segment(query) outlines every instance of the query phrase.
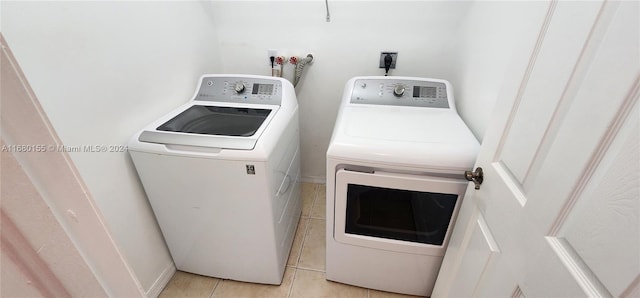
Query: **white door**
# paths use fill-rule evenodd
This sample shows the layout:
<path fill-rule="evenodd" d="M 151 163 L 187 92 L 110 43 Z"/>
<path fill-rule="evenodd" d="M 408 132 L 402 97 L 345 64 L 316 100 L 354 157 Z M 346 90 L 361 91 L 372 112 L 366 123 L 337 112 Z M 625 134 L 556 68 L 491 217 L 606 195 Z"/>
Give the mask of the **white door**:
<path fill-rule="evenodd" d="M 484 169 L 484 182 L 478 191 L 470 183 L 433 293 L 433 297 L 468 297 L 473 296 L 510 297 L 595 297 L 599 296 L 640 297 L 640 111 L 638 105 L 640 82 L 640 2 L 562 1 L 551 2 L 537 40 L 530 43 L 523 59 L 515 59 L 500 96 L 494 119 L 485 137 L 476 165 Z"/>

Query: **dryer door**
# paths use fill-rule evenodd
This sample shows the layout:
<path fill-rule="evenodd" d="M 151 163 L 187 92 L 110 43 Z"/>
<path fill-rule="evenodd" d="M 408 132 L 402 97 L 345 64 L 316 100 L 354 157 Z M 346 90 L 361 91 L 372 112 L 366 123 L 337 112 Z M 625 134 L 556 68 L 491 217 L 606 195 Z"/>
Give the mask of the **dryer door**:
<path fill-rule="evenodd" d="M 466 181 L 448 178 L 429 176 L 400 174 L 383 172 L 365 173 L 341 169 L 336 174 L 334 238 L 339 242 L 366 247 L 402 252 L 439 256 L 444 255 L 447 242 L 467 185 Z"/>

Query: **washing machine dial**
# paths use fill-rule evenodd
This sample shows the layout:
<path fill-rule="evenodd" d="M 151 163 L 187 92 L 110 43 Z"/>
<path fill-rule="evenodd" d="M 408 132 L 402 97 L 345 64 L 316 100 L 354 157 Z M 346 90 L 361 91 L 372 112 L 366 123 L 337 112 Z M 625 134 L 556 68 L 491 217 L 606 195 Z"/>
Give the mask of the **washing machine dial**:
<path fill-rule="evenodd" d="M 237 94 L 240 94 L 244 92 L 245 91 L 245 87 L 243 83 L 242 82 L 238 82 L 234 84 L 234 89 Z"/>
<path fill-rule="evenodd" d="M 400 97 L 404 94 L 405 90 L 405 88 L 404 86 L 399 84 L 395 86 L 393 92 L 395 96 Z"/>

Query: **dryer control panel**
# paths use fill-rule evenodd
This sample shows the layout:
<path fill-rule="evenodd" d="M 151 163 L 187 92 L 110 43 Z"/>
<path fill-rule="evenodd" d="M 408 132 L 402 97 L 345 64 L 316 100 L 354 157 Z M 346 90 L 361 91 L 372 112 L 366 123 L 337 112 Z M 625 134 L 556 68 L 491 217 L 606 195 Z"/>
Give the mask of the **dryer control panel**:
<path fill-rule="evenodd" d="M 206 76 L 201 79 L 200 85 L 195 96 L 194 100 L 256 104 L 263 104 L 280 105 L 282 97 L 282 84 L 280 81 L 260 78 L 234 77 L 208 77 Z"/>
<path fill-rule="evenodd" d="M 448 90 L 447 85 L 444 81 L 438 80 L 413 80 L 388 78 L 362 78 L 354 80 L 350 103 L 355 104 L 366 104 L 389 105 L 419 107 L 442 108 L 450 108 L 449 103 L 449 99 L 451 90 Z"/>

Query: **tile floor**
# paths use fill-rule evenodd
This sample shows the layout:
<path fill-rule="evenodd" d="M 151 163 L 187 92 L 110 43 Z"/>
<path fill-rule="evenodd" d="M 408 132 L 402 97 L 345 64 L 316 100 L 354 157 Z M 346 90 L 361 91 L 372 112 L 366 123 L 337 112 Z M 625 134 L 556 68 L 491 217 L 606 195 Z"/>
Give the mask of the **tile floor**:
<path fill-rule="evenodd" d="M 381 297 L 415 297 L 379 291 L 328 281 L 325 278 L 325 184 L 302 183 L 302 189 L 303 205 L 302 212 L 285 272 L 282 284 L 278 286 L 272 285 L 256 284 L 206 277 L 178 271 L 172 278 L 159 297 L 163 298 L 172 297 L 350 297 L 376 298 Z"/>

